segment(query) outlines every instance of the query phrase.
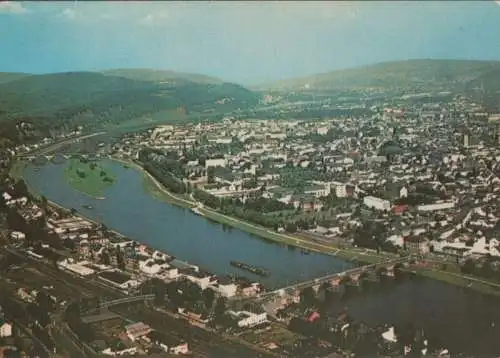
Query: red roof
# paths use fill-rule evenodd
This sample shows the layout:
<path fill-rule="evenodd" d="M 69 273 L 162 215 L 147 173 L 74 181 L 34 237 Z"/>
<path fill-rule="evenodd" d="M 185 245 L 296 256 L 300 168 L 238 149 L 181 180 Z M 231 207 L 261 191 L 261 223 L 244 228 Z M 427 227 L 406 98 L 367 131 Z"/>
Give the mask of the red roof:
<path fill-rule="evenodd" d="M 393 207 L 393 210 L 394 212 L 399 214 L 405 212 L 408 208 L 408 206 L 406 205 L 397 205 Z"/>
<path fill-rule="evenodd" d="M 308 316 L 307 321 L 312 322 L 320 318 L 320 317 L 319 313 L 315 311 L 316 312 L 311 313 L 309 317 Z"/>

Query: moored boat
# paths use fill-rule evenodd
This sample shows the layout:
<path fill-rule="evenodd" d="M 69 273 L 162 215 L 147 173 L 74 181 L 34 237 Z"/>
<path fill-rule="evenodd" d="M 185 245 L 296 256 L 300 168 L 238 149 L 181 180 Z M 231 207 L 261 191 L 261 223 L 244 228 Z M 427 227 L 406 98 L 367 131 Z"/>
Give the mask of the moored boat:
<path fill-rule="evenodd" d="M 251 265 L 244 263 L 236 261 L 230 261 L 231 266 L 244 270 L 263 277 L 268 277 L 272 274 L 266 269 L 262 268 Z"/>

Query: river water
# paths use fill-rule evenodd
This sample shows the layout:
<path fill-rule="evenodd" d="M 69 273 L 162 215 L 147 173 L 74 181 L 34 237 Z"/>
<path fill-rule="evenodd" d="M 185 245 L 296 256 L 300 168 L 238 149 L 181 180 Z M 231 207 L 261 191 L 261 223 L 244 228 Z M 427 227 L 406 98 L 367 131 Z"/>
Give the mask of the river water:
<path fill-rule="evenodd" d="M 423 329 L 431 345 L 435 347 L 447 348 L 453 354 L 461 353 L 471 357 L 499 357 L 500 351 L 500 300 L 496 297 L 481 294 L 473 290 L 451 285 L 438 281 L 417 276 L 410 279 L 406 279 L 401 282 L 392 281 L 388 284 L 379 284 L 361 293 L 351 296 L 344 302 L 339 302 L 332 304 L 331 311 L 337 313 L 346 308 L 350 316 L 356 321 L 362 321 L 370 326 L 386 324 L 401 326 L 410 325 L 417 329 Z"/>
<path fill-rule="evenodd" d="M 303 281 L 323 275 L 342 271 L 351 267 L 351 264 L 341 259 L 317 253 L 303 254 L 300 249 L 291 249 L 258 238 L 236 229 L 229 229 L 198 216 L 186 209 L 176 207 L 160 201 L 151 196 L 143 186 L 143 174 L 132 168 L 125 168 L 119 163 L 106 159 L 101 164 L 116 175 L 117 182 L 105 190 L 105 200 L 93 199 L 75 190 L 65 181 L 62 173 L 65 165 L 50 163 L 37 167 L 31 165 L 26 168 L 25 179 L 28 185 L 48 199 L 68 208 L 74 208 L 86 216 L 100 222 L 130 238 L 166 252 L 218 275 L 238 274 L 260 282 L 269 288 L 279 288 L 295 282 Z M 263 278 L 230 266 L 231 260 L 244 262 L 268 269 L 271 273 L 271 277 Z M 91 204 L 93 209 L 82 208 L 83 204 Z"/>
<path fill-rule="evenodd" d="M 228 229 L 193 214 L 188 210 L 172 206 L 153 198 L 144 188 L 142 174 L 134 169 L 127 169 L 118 163 L 106 159 L 103 164 L 116 175 L 117 182 L 105 191 L 106 200 L 95 200 L 74 190 L 64 179 L 62 173 L 64 165 L 50 163 L 40 167 L 28 166 L 25 172 L 25 179 L 30 186 L 49 199 L 66 207 L 76 209 L 85 215 L 118 231 L 130 238 L 169 253 L 218 275 L 231 273 L 245 276 L 261 282 L 269 288 L 276 288 L 329 273 L 338 272 L 352 267 L 350 263 L 334 257 L 313 253 L 304 256 L 299 249 L 292 250 L 258 238 L 236 229 Z M 465 352 L 478 357 L 492 357 L 500 355 L 500 300 L 473 291 L 428 279 L 419 278 L 373 288 L 368 292 L 351 296 L 346 302 L 332 304 L 332 314 L 347 306 L 349 314 L 357 321 L 363 321 L 371 325 L 386 324 L 412 324 L 416 327 L 423 328 L 427 336 L 435 345 L 448 348 L 453 352 Z M 228 264 L 230 260 L 242 261 L 269 269 L 272 277 L 264 278 L 234 268 Z M 83 209 L 82 204 L 93 204 L 94 210 Z"/>

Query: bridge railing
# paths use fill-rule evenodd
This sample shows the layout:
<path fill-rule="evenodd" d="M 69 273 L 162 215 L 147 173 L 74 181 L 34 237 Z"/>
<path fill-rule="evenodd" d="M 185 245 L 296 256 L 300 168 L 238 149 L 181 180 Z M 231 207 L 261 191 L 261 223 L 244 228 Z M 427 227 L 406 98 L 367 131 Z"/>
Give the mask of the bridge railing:
<path fill-rule="evenodd" d="M 257 299 L 264 299 L 276 295 L 280 292 L 298 288 L 305 287 L 316 284 L 320 284 L 332 279 L 338 277 L 351 274 L 357 272 L 362 272 L 368 269 L 379 266 L 383 266 L 407 261 L 411 260 L 411 256 L 401 258 L 395 258 L 382 262 L 363 266 L 350 269 L 340 272 L 327 275 L 317 278 L 306 281 L 301 282 L 291 285 L 269 292 L 264 293 L 258 296 Z"/>

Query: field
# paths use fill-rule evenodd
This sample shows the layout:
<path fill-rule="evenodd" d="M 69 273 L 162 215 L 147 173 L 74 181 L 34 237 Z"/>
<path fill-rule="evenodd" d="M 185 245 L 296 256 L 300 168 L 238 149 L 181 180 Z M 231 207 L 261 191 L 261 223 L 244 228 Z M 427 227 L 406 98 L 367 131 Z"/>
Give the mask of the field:
<path fill-rule="evenodd" d="M 94 162 L 83 162 L 78 159 L 70 159 L 67 164 L 66 168 L 64 170 L 64 175 L 65 179 L 73 188 L 90 196 L 97 197 L 102 197 L 105 189 L 112 185 L 116 180 L 114 176 L 105 170 L 106 169 Z"/>

